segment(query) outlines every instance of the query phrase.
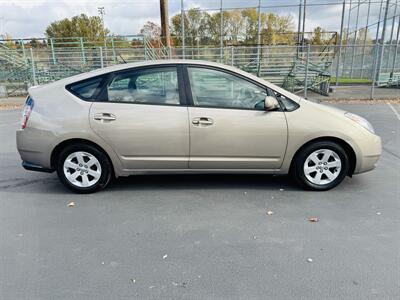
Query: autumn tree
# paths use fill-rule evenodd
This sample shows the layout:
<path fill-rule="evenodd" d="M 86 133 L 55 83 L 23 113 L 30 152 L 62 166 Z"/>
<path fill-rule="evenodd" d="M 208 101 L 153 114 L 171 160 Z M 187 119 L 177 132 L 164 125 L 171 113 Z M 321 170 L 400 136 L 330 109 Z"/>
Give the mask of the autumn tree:
<path fill-rule="evenodd" d="M 147 21 L 143 26 L 140 31 L 140 34 L 150 38 L 152 39 L 161 37 L 161 29 L 160 25 L 150 21 Z"/>

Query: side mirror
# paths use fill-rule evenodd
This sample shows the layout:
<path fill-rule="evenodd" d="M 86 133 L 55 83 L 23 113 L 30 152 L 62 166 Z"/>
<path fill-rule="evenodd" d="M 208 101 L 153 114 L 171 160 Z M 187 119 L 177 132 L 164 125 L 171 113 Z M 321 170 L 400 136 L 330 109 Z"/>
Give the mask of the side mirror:
<path fill-rule="evenodd" d="M 279 104 L 275 97 L 270 96 L 266 96 L 264 103 L 265 110 L 267 111 L 271 111 L 276 109 L 279 108 Z"/>

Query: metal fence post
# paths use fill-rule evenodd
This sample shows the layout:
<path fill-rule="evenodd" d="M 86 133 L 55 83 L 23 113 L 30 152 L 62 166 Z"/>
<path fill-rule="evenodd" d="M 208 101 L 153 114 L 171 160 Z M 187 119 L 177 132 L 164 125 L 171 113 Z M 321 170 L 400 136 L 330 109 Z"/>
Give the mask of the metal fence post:
<path fill-rule="evenodd" d="M 100 55 L 100 60 L 101 68 L 105 67 L 104 66 L 103 55 L 102 47 L 100 45 L 99 49 Z"/>
<path fill-rule="evenodd" d="M 336 69 L 336 86 L 340 85 L 339 84 L 339 72 L 340 66 L 341 54 L 343 42 L 343 32 L 344 22 L 345 10 L 345 6 L 346 2 L 344 1 L 343 0 L 341 19 L 341 23 L 340 32 L 339 43 L 338 58 Z"/>
<path fill-rule="evenodd" d="M 258 67 L 260 64 L 260 53 L 261 35 L 261 0 L 259 0 L 258 3 L 258 21 L 257 38 L 257 61 Z M 260 75 L 258 74 L 257 74 L 258 76 Z M 259 71 L 258 72 L 259 74 Z"/>
<path fill-rule="evenodd" d="M 367 36 L 369 24 L 370 10 L 371 4 L 371 0 L 369 0 L 368 3 L 367 17 L 366 22 L 364 38 L 363 49 L 362 55 L 361 68 L 360 78 L 363 78 L 364 65 L 365 59 L 365 51 L 367 39 Z"/>
<path fill-rule="evenodd" d="M 394 28 L 396 16 L 397 8 L 397 0 L 396 1 L 394 5 L 395 5 L 394 11 L 392 19 L 392 26 L 390 36 L 389 42 L 389 46 L 388 57 L 386 63 L 386 72 L 388 68 L 389 67 L 389 63 L 391 54 L 391 49 L 393 49 L 392 45 L 393 39 Z"/>
<path fill-rule="evenodd" d="M 350 25 L 350 21 L 352 6 L 352 0 L 350 0 L 349 5 L 349 11 L 347 23 L 346 41 L 346 45 L 344 49 L 343 62 L 342 75 L 342 77 L 344 72 L 346 64 L 345 64 L 347 56 L 347 51 L 349 44 L 349 37 Z"/>
<path fill-rule="evenodd" d="M 392 72 L 394 72 L 397 60 L 397 55 L 399 43 L 400 31 L 400 15 L 399 18 L 397 32 L 396 43 L 394 57 L 393 59 Z"/>
<path fill-rule="evenodd" d="M 382 30 L 381 39 L 382 46 L 380 50 L 380 54 L 378 58 L 377 72 L 376 76 L 380 76 L 379 75 L 381 71 L 382 62 L 384 54 L 384 47 L 385 39 L 386 27 L 388 15 L 390 0 L 387 0 L 386 5 L 384 18 Z"/>
<path fill-rule="evenodd" d="M 50 38 L 50 42 L 52 55 L 53 64 L 56 64 L 56 61 L 54 47 L 54 42 L 53 38 Z"/>
<path fill-rule="evenodd" d="M 222 64 L 223 60 L 223 27 L 223 4 L 222 0 L 220 0 L 220 61 Z"/>
<path fill-rule="evenodd" d="M 80 44 L 81 48 L 82 58 L 83 64 L 86 64 L 85 50 L 84 47 L 83 39 L 81 36 L 80 40 Z"/>
<path fill-rule="evenodd" d="M 117 61 L 115 47 L 114 40 L 114 36 L 112 36 L 111 39 L 112 48 L 113 58 L 114 63 L 118 62 Z"/>
<path fill-rule="evenodd" d="M 23 57 L 26 67 L 28 64 L 28 60 L 26 55 L 26 51 L 22 38 L 20 41 L 23 53 Z"/>
<path fill-rule="evenodd" d="M 147 45 L 146 36 L 143 36 L 144 53 L 144 60 L 147 60 Z"/>
<path fill-rule="evenodd" d="M 307 45 L 306 62 L 305 74 L 304 89 L 304 98 L 307 99 L 308 80 L 308 76 L 309 62 L 310 48 L 310 44 Z"/>
<path fill-rule="evenodd" d="M 375 86 L 377 78 L 376 74 L 377 72 L 377 66 L 379 51 L 379 44 L 377 39 L 376 45 L 375 54 L 373 70 L 372 79 L 372 83 L 370 93 L 370 99 L 373 100 L 374 98 L 374 94 Z"/>
<path fill-rule="evenodd" d="M 30 49 L 31 64 L 32 70 L 32 74 L 33 84 L 36 85 L 37 85 L 36 72 L 34 58 L 33 54 L 33 50 L 31 47 Z"/>
<path fill-rule="evenodd" d="M 185 59 L 185 26 L 184 22 L 185 16 L 183 0 L 181 0 L 181 26 L 182 44 L 182 58 Z"/>
<path fill-rule="evenodd" d="M 302 0 L 299 1 L 298 23 L 297 44 L 297 48 L 296 53 L 298 59 L 299 57 L 299 48 L 301 41 L 300 35 L 301 25 L 302 9 Z"/>
<path fill-rule="evenodd" d="M 351 64 L 350 74 L 350 78 L 354 77 L 353 76 L 354 59 L 356 50 L 357 38 L 358 34 L 358 26 L 359 16 L 360 4 L 361 4 L 360 0 L 358 0 L 357 8 L 356 21 L 355 28 L 354 39 L 352 55 Z"/>

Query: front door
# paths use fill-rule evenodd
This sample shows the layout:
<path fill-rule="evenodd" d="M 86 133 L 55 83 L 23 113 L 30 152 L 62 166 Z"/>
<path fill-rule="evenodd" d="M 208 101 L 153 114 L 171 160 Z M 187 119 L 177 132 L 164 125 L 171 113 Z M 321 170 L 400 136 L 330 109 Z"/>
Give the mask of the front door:
<path fill-rule="evenodd" d="M 92 129 L 108 143 L 120 157 L 125 170 L 156 169 L 181 169 L 188 168 L 189 152 L 188 108 L 180 105 L 179 79 L 177 67 L 173 66 L 141 69 L 136 69 L 115 74 L 110 80 L 101 96 L 103 101 L 93 103 L 90 110 L 90 122 Z"/>
<path fill-rule="evenodd" d="M 190 156 L 189 167 L 195 169 L 279 169 L 283 160 L 287 143 L 287 125 L 284 112 L 280 110 L 272 111 L 265 111 L 263 102 L 267 94 L 272 92 L 263 87 L 231 73 L 227 73 L 217 69 L 210 69 L 203 67 L 187 66 L 187 76 L 189 77 L 192 106 L 189 107 L 190 134 Z"/>

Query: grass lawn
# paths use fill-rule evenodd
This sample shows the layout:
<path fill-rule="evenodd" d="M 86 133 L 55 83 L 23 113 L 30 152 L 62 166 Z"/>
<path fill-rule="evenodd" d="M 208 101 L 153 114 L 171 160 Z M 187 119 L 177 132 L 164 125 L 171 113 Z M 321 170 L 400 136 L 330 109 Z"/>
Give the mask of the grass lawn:
<path fill-rule="evenodd" d="M 372 82 L 372 80 L 371 79 L 357 78 L 339 78 L 339 83 L 346 84 L 371 84 Z M 336 79 L 335 77 L 331 77 L 330 82 L 332 83 L 336 83 Z"/>

